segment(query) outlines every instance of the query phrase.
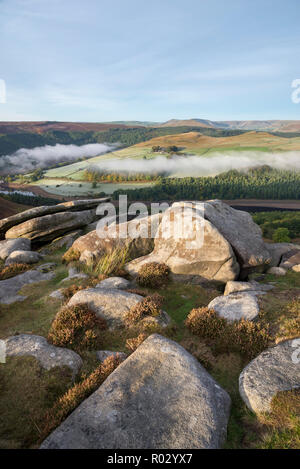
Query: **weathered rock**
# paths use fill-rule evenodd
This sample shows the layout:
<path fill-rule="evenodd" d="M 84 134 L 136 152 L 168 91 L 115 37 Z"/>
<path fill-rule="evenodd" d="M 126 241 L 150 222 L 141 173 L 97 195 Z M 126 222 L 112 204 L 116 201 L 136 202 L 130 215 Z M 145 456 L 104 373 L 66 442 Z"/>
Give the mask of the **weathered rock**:
<path fill-rule="evenodd" d="M 0 241 L 0 259 L 5 260 L 9 255 L 15 251 L 19 250 L 26 251 L 30 251 L 31 249 L 31 241 L 28 239 L 16 238 L 18 239 L 12 239 Z"/>
<path fill-rule="evenodd" d="M 145 298 L 141 296 L 118 289 L 106 289 L 92 288 L 79 291 L 69 300 L 68 304 L 69 306 L 81 303 L 85 303 L 99 316 L 105 318 L 110 328 L 120 327 L 125 324 L 124 320 L 127 312 Z M 159 320 L 163 321 L 164 316 L 161 318 L 151 318 L 151 320 L 158 322 Z"/>
<path fill-rule="evenodd" d="M 69 249 L 77 238 L 82 235 L 83 230 L 78 230 L 67 234 L 52 241 L 52 242 L 49 246 L 50 250 L 63 248 Z"/>
<path fill-rule="evenodd" d="M 292 243 L 265 243 L 267 250 L 269 251 L 272 258 L 270 265 L 270 267 L 275 267 L 279 266 L 280 263 L 283 256 L 291 251 L 296 249 L 300 251 L 300 245 L 296 245 Z"/>
<path fill-rule="evenodd" d="M 88 224 L 96 218 L 96 210 L 83 210 L 85 211 L 71 212 L 62 212 L 31 219 L 9 229 L 5 235 L 7 239 L 21 237 L 29 239 L 33 242 L 38 243 L 51 241 L 60 235 Z"/>
<path fill-rule="evenodd" d="M 183 205 L 177 204 L 163 214 L 162 220 L 157 233 L 153 252 L 146 256 L 134 260 L 125 267 L 128 272 L 132 275 L 136 275 L 143 265 L 150 262 L 157 262 L 167 264 L 173 274 L 193 276 L 198 276 L 205 279 L 223 282 L 237 278 L 239 271 L 239 267 L 231 246 L 215 227 L 207 220 L 203 219 L 203 211 L 197 204 L 195 207 L 190 204 Z"/>
<path fill-rule="evenodd" d="M 32 356 L 38 360 L 43 368 L 49 370 L 57 366 L 61 367 L 65 366 L 71 369 L 73 373 L 73 378 L 77 374 L 82 365 L 82 360 L 78 354 L 68 349 L 54 346 L 49 344 L 45 338 L 41 336 L 24 334 L 13 336 L 5 339 L 6 349 L 6 356 Z"/>
<path fill-rule="evenodd" d="M 236 210 L 219 200 L 212 200 L 204 203 L 205 216 L 219 231 L 232 246 L 243 271 L 260 266 L 268 265 L 271 261 L 271 255 L 267 249 L 262 237 L 262 232 L 259 226 L 254 223 L 253 219 L 249 213 L 240 210 Z"/>
<path fill-rule="evenodd" d="M 109 196 L 105 198 L 85 200 L 77 200 L 66 202 L 59 204 L 51 206 L 41 206 L 30 209 L 14 215 L 10 217 L 0 220 L 0 236 L 3 236 L 6 231 L 12 227 L 21 223 L 25 222 L 34 218 L 41 217 L 47 215 L 61 212 L 74 211 L 87 210 L 85 209 L 95 208 L 102 203 L 110 200 Z"/>
<path fill-rule="evenodd" d="M 270 274 L 278 276 L 282 276 L 286 275 L 287 270 L 281 267 L 270 267 L 272 268 L 268 269 L 267 273 Z"/>
<path fill-rule="evenodd" d="M 128 255 L 133 258 L 145 255 L 152 251 L 154 244 L 154 237 L 158 228 L 162 215 L 158 214 L 152 216 L 141 218 L 118 224 L 112 223 L 108 226 L 92 231 L 76 240 L 72 246 L 73 251 L 77 251 L 81 254 L 80 261 L 87 263 L 97 259 L 102 255 L 114 249 L 126 247 L 128 250 Z"/>
<path fill-rule="evenodd" d="M 280 263 L 280 267 L 286 269 L 292 269 L 293 267 L 294 266 L 300 264 L 300 251 L 298 250 L 294 250 L 287 253 L 282 257 L 282 262 Z"/>
<path fill-rule="evenodd" d="M 296 272 L 300 272 L 300 264 L 296 264 L 298 265 L 294 265 L 292 268 L 292 270 Z"/>
<path fill-rule="evenodd" d="M 128 289 L 130 285 L 130 282 L 124 278 L 120 277 L 112 277 L 105 279 L 100 282 L 96 285 L 96 288 L 115 289 L 119 289 L 123 290 L 124 289 Z"/>
<path fill-rule="evenodd" d="M 274 288 L 274 286 L 265 284 L 263 284 L 253 281 L 247 282 L 229 281 L 226 285 L 224 293 L 225 296 L 233 293 L 244 292 L 255 292 L 259 293 L 261 292 L 265 292 Z"/>
<path fill-rule="evenodd" d="M 41 448 L 66 448 L 102 449 L 106 448 L 133 449 L 177 449 L 182 448 L 189 449 L 220 448 L 225 441 L 230 407 L 230 397 L 215 381 L 199 363 L 196 359 L 178 344 L 162 336 L 154 334 L 141 344 L 136 351 L 119 366 L 92 395 L 81 404 L 43 443 Z"/>
<path fill-rule="evenodd" d="M 254 295 L 253 295 L 248 292 L 243 293 L 233 293 L 229 295 L 225 296 L 221 296 L 217 297 L 209 303 L 208 308 L 215 310 L 218 315 L 230 321 L 234 321 L 243 319 L 251 321 L 257 317 L 259 313 L 259 306 L 257 300 Z"/>
<path fill-rule="evenodd" d="M 36 269 L 25 272 L 9 279 L 0 281 L 0 303 L 5 304 L 10 304 L 17 301 L 23 301 L 27 296 L 17 294 L 23 286 L 33 283 L 37 283 L 45 280 L 49 280 L 55 276 L 54 267 L 51 263 L 37 267 Z"/>
<path fill-rule="evenodd" d="M 43 256 L 37 252 L 30 251 L 16 250 L 11 253 L 7 258 L 4 265 L 8 265 L 12 264 L 17 263 L 33 264 L 39 262 L 42 258 Z"/>
<path fill-rule="evenodd" d="M 124 352 L 108 351 L 104 350 L 106 351 L 97 351 L 96 354 L 100 362 L 102 362 L 107 358 L 112 356 L 116 357 L 120 357 L 123 361 L 124 360 L 128 357 L 127 356 Z"/>
<path fill-rule="evenodd" d="M 64 282 L 75 279 L 84 279 L 88 278 L 88 275 L 83 273 L 80 273 L 76 268 L 72 267 L 70 267 L 68 271 L 68 277 L 64 278 L 61 282 L 61 283 Z"/>
<path fill-rule="evenodd" d="M 271 409 L 271 400 L 278 392 L 292 390 L 300 387 L 300 363 L 297 354 L 297 346 L 299 350 L 300 338 L 283 342 L 263 352 L 248 364 L 241 374 L 239 380 L 239 386 L 240 394 L 246 405 L 254 412 L 269 412 Z"/>
<path fill-rule="evenodd" d="M 49 297 L 57 300 L 63 301 L 65 298 L 62 292 L 62 289 L 59 289 L 54 291 L 49 294 Z"/>

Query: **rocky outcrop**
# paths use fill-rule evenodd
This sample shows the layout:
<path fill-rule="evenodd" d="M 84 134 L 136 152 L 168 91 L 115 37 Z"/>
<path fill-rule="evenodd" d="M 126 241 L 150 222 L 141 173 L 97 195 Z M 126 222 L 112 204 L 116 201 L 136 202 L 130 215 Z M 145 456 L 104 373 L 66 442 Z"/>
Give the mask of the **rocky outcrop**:
<path fill-rule="evenodd" d="M 257 317 L 259 313 L 259 306 L 255 295 L 254 295 L 247 292 L 243 293 L 233 293 L 229 295 L 225 296 L 221 296 L 217 297 L 209 303 L 208 308 L 214 310 L 220 316 L 230 321 L 234 321 L 243 319 L 251 321 Z"/>
<path fill-rule="evenodd" d="M 300 264 L 300 250 L 293 250 L 283 255 L 282 260 L 280 264 L 280 267 L 286 269 L 291 269 L 296 265 Z"/>
<path fill-rule="evenodd" d="M 44 264 L 34 269 L 18 275 L 9 279 L 0 281 L 0 304 L 9 304 L 26 299 L 26 296 L 18 294 L 19 290 L 24 286 L 29 284 L 36 283 L 46 280 L 49 280 L 55 276 L 54 268 L 54 264 Z"/>
<path fill-rule="evenodd" d="M 16 238 L 18 239 L 12 239 L 0 241 L 0 259 L 5 260 L 9 255 L 15 251 L 19 250 L 26 251 L 30 251 L 31 249 L 31 241 L 28 239 Z"/>
<path fill-rule="evenodd" d="M 299 354 L 300 338 L 283 342 L 263 352 L 248 364 L 239 377 L 239 388 L 241 397 L 250 410 L 257 413 L 262 412 L 269 412 L 271 409 L 271 403 L 272 399 L 278 392 L 292 390 L 300 387 L 300 367 Z"/>
<path fill-rule="evenodd" d="M 231 245 L 239 261 L 242 271 L 246 273 L 259 266 L 268 266 L 272 258 L 263 240 L 261 229 L 253 220 L 250 214 L 246 212 L 234 209 L 228 205 L 218 200 L 213 200 L 204 203 L 204 215 L 219 231 Z"/>
<path fill-rule="evenodd" d="M 112 223 L 105 227 L 96 229 L 77 239 L 72 246 L 72 250 L 79 252 L 81 254 L 80 261 L 85 262 L 94 260 L 113 249 L 126 247 L 128 250 L 128 255 L 133 258 L 145 255 L 152 251 L 154 244 L 154 237 L 157 231 L 162 215 L 158 214 L 152 216 L 141 218 L 118 224 Z"/>
<path fill-rule="evenodd" d="M 16 263 L 33 264 L 39 262 L 43 257 L 42 255 L 37 252 L 30 251 L 16 250 L 11 253 L 7 258 L 4 265 L 8 265 Z"/>
<path fill-rule="evenodd" d="M 86 225 L 96 218 L 96 213 L 94 209 L 92 210 L 86 210 L 74 212 L 61 212 L 43 216 L 26 221 L 8 230 L 5 235 L 7 239 L 21 237 L 29 239 L 35 243 L 43 243 L 51 241 L 59 236 L 68 232 Z"/>
<path fill-rule="evenodd" d="M 96 285 L 96 288 L 113 289 L 119 289 L 124 290 L 129 288 L 130 286 L 130 282 L 124 278 L 120 277 L 111 277 L 106 279 L 105 279 L 100 282 Z"/>
<path fill-rule="evenodd" d="M 68 305 L 70 306 L 82 303 L 88 304 L 88 305 L 97 315 L 106 319 L 109 327 L 112 328 L 124 326 L 126 313 L 144 299 L 142 296 L 124 291 L 119 289 L 108 289 L 91 288 L 79 291 L 69 300 Z M 162 318 L 151 318 L 151 320 L 157 320 L 161 319 L 164 323 L 166 312 Z"/>
<path fill-rule="evenodd" d="M 140 345 L 137 350 L 118 367 L 93 394 L 82 403 L 43 443 L 41 447 L 50 449 L 61 448 L 102 449 L 106 448 L 133 449 L 189 449 L 220 448 L 225 441 L 230 407 L 230 398 L 194 357 L 178 344 L 155 333 Z"/>
<path fill-rule="evenodd" d="M 223 282 L 236 279 L 239 273 L 239 266 L 231 246 L 214 225 L 203 218 L 203 210 L 198 207 L 191 204 L 175 204 L 172 208 L 164 212 L 154 243 L 154 249 L 152 253 L 148 255 L 134 260 L 126 265 L 126 270 L 132 275 L 136 275 L 143 264 L 150 262 L 157 262 L 167 264 L 173 274 L 193 276 L 198 276 L 205 279 Z"/>
<path fill-rule="evenodd" d="M 65 366 L 71 369 L 73 373 L 73 377 L 75 377 L 82 365 L 82 360 L 78 354 L 68 349 L 54 346 L 49 344 L 45 338 L 41 336 L 22 334 L 14 336 L 5 339 L 6 351 L 6 356 L 31 356 L 35 358 L 40 362 L 41 366 L 47 370 L 57 367 L 63 367 Z"/>
<path fill-rule="evenodd" d="M 33 208 L 14 215 L 10 217 L 0 220 L 0 238 L 4 236 L 5 232 L 12 227 L 32 219 L 43 216 L 61 212 L 85 210 L 98 207 L 97 206 L 102 203 L 110 200 L 110 198 L 105 198 L 94 199 L 84 200 L 76 200 L 63 203 L 51 206 L 42 206 Z"/>
<path fill-rule="evenodd" d="M 270 254 L 272 259 L 270 265 L 270 267 L 275 267 L 279 266 L 283 256 L 288 253 L 292 251 L 299 250 L 300 252 L 300 245 L 298 245 L 291 243 L 265 243 L 266 247 Z"/>

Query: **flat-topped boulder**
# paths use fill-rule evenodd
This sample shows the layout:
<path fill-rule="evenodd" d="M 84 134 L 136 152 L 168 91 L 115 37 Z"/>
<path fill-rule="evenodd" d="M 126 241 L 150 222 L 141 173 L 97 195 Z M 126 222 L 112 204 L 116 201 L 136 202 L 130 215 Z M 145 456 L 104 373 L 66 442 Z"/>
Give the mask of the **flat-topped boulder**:
<path fill-rule="evenodd" d="M 92 395 L 80 404 L 78 408 L 52 433 L 44 441 L 40 448 L 49 449 L 104 449 L 108 448 L 129 449 L 212 449 L 222 447 L 226 437 L 230 406 L 230 398 L 227 394 L 191 354 L 177 343 L 155 333 L 147 339 L 120 365 L 116 369 Z"/>
<path fill-rule="evenodd" d="M 259 305 L 257 300 L 255 296 L 249 292 L 243 292 L 239 293 L 233 293 L 229 295 L 225 296 L 219 296 L 217 297 L 209 303 L 208 308 L 213 310 L 220 316 L 230 321 L 235 321 L 243 319 L 251 321 L 257 317 L 259 313 Z"/>
<path fill-rule="evenodd" d="M 84 303 L 88 305 L 98 316 L 105 318 L 110 327 L 117 327 L 123 325 L 126 313 L 134 306 L 136 306 L 139 302 L 143 300 L 142 296 L 116 289 L 106 289 L 91 288 L 79 291 L 68 301 L 68 306 Z"/>
<path fill-rule="evenodd" d="M 219 200 L 212 200 L 204 203 L 204 215 L 219 231 L 232 246 L 241 266 L 242 270 L 270 264 L 272 258 L 263 240 L 261 228 L 253 221 L 252 216 L 248 213 L 240 210 L 236 210 Z"/>
<path fill-rule="evenodd" d="M 154 240 L 162 215 L 158 214 L 151 216 L 132 220 L 122 223 L 111 222 L 108 226 L 99 227 L 76 240 L 72 245 L 71 249 L 80 253 L 80 260 L 84 262 L 88 262 L 96 259 L 102 255 L 117 248 L 124 248 L 128 249 L 128 255 L 133 258 L 145 255 L 153 250 Z"/>
<path fill-rule="evenodd" d="M 11 278 L 4 280 L 0 281 L 0 304 L 9 304 L 26 299 L 26 296 L 19 294 L 19 290 L 26 285 L 43 281 L 49 280 L 55 276 L 54 265 L 50 263 L 48 264 L 44 264 L 36 268 L 15 276 Z"/>
<path fill-rule="evenodd" d="M 5 232 L 12 227 L 19 224 L 32 219 L 46 215 L 62 212 L 86 210 L 86 209 L 95 208 L 100 204 L 110 200 L 109 196 L 104 198 L 93 199 L 83 200 L 78 200 L 70 201 L 50 206 L 41 206 L 32 208 L 4 219 L 0 220 L 0 236 L 4 237 Z"/>
<path fill-rule="evenodd" d="M 227 282 L 224 293 L 225 297 L 226 296 L 233 293 L 246 292 L 250 292 L 261 293 L 266 292 L 274 288 L 274 286 L 257 282 L 253 280 L 248 282 L 236 281 L 231 281 Z"/>
<path fill-rule="evenodd" d="M 300 338 L 282 342 L 275 346 L 266 350 L 248 364 L 242 372 L 239 378 L 239 389 L 241 397 L 250 410 L 257 413 L 270 411 L 272 398 L 279 392 L 292 390 L 300 387 L 300 363 L 297 351 L 300 345 Z"/>
<path fill-rule="evenodd" d="M 19 334 L 21 335 L 12 336 L 4 340 L 6 347 L 6 356 L 31 356 L 35 358 L 40 362 L 41 366 L 47 370 L 49 370 L 55 367 L 63 367 L 65 366 L 71 369 L 73 373 L 73 378 L 77 374 L 83 363 L 81 357 L 73 351 L 68 349 L 54 346 L 49 344 L 45 338 L 41 336 L 25 334 Z"/>
<path fill-rule="evenodd" d="M 43 257 L 42 255 L 37 252 L 32 251 L 16 250 L 11 253 L 7 258 L 5 262 L 5 265 L 10 265 L 16 263 L 21 264 L 19 263 L 26 264 L 33 264 L 39 262 Z"/>
<path fill-rule="evenodd" d="M 17 238 L 15 239 L 11 239 L 0 241 L 0 259 L 5 260 L 9 255 L 15 251 L 20 251 L 18 250 L 27 251 L 31 251 L 31 242 L 29 239 Z"/>
<path fill-rule="evenodd" d="M 151 254 L 134 260 L 127 264 L 125 268 L 132 275 L 137 275 L 141 267 L 145 264 L 151 262 L 164 263 L 168 265 L 172 274 L 180 276 L 180 275 L 197 276 L 204 279 L 225 282 L 236 279 L 239 273 L 239 265 L 232 249 L 228 242 L 213 224 L 203 218 L 203 210 L 196 205 L 189 204 L 176 204 L 164 213 L 154 243 L 154 249 Z"/>
<path fill-rule="evenodd" d="M 7 239 L 20 237 L 29 239 L 33 242 L 38 243 L 43 243 L 48 242 L 69 231 L 79 228 L 88 224 L 96 218 L 96 213 L 95 208 L 91 210 L 75 211 L 55 213 L 34 218 L 19 224 L 9 229 L 5 235 Z"/>

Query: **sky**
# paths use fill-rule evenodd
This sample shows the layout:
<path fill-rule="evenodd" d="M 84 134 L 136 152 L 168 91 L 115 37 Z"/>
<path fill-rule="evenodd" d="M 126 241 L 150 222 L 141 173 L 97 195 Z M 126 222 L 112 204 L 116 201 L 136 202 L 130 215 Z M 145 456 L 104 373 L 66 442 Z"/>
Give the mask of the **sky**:
<path fill-rule="evenodd" d="M 121 120 L 164 121 L 171 119 L 201 118 L 215 120 L 300 119 L 300 104 L 292 101 L 292 82 L 300 78 L 300 30 L 299 26 L 300 4 L 299 0 L 137 0 L 0 0 L 0 96 L 0 121 L 45 120 L 95 122 Z M 6 92 L 3 100 L 4 87 Z"/>

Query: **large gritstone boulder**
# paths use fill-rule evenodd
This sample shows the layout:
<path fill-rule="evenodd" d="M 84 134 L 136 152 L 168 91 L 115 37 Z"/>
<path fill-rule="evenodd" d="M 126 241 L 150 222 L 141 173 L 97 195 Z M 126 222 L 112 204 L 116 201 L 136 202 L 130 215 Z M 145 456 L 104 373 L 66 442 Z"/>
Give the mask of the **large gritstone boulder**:
<path fill-rule="evenodd" d="M 79 252 L 81 261 L 88 262 L 99 258 L 100 256 L 117 248 L 127 248 L 129 257 L 134 258 L 145 255 L 152 251 L 154 244 L 154 238 L 158 228 L 162 215 L 158 214 L 147 217 L 145 217 L 118 224 L 113 222 L 104 227 L 104 218 L 100 223 L 96 229 L 77 239 L 70 248 L 74 251 Z"/>
<path fill-rule="evenodd" d="M 299 357 L 300 343 L 300 338 L 282 342 L 275 346 L 266 350 L 248 364 L 241 374 L 239 380 L 239 386 L 240 394 L 245 403 L 252 411 L 257 413 L 270 411 L 272 398 L 280 391 L 287 391 L 300 388 L 300 361 Z"/>
<path fill-rule="evenodd" d="M 163 214 L 162 220 L 155 239 L 153 252 L 146 256 L 134 260 L 126 265 L 126 269 L 131 275 L 136 275 L 141 267 L 145 264 L 151 262 L 164 263 L 168 265 L 172 273 L 176 275 L 192 276 L 197 276 L 204 279 L 225 282 L 236 279 L 239 273 L 239 266 L 234 253 L 229 243 L 214 225 L 203 218 L 203 207 L 199 204 L 189 204 L 175 204 Z"/>
<path fill-rule="evenodd" d="M 155 333 L 142 343 L 135 352 L 120 365 L 91 396 L 81 403 L 77 409 L 43 442 L 41 448 L 52 449 L 72 449 L 76 448 L 85 449 L 178 449 L 182 448 L 191 449 L 220 448 L 225 441 L 230 407 L 230 398 L 194 357 L 178 344 Z"/>
<path fill-rule="evenodd" d="M 231 245 L 237 257 L 241 267 L 242 273 L 254 270 L 258 267 L 266 267 L 271 263 L 272 257 L 267 249 L 262 237 L 262 233 L 260 228 L 254 221 L 249 213 L 231 208 L 230 206 L 218 200 L 213 200 L 204 203 L 204 210 L 205 218 L 211 222 Z"/>
<path fill-rule="evenodd" d="M 100 199 L 81 200 L 77 200 L 66 202 L 59 204 L 51 206 L 42 206 L 33 208 L 14 215 L 10 217 L 0 220 L 0 238 L 4 236 L 5 232 L 12 227 L 19 224 L 37 217 L 41 217 L 47 215 L 61 212 L 85 210 L 98 207 L 97 206 L 102 203 L 110 200 L 110 198 L 98 198 Z"/>
<path fill-rule="evenodd" d="M 29 239 L 35 243 L 43 243 L 51 241 L 60 235 L 72 230 L 79 228 L 88 224 L 96 218 L 96 213 L 94 209 L 92 210 L 87 210 L 75 212 L 61 212 L 43 216 L 26 221 L 8 230 L 5 235 L 7 239 L 21 237 Z"/>
<path fill-rule="evenodd" d="M 270 265 L 270 267 L 275 267 L 279 266 L 283 257 L 292 251 L 293 251 L 295 255 L 295 251 L 299 251 L 300 253 L 300 245 L 295 244 L 291 243 L 265 243 L 267 249 L 270 253 L 272 259 Z"/>

